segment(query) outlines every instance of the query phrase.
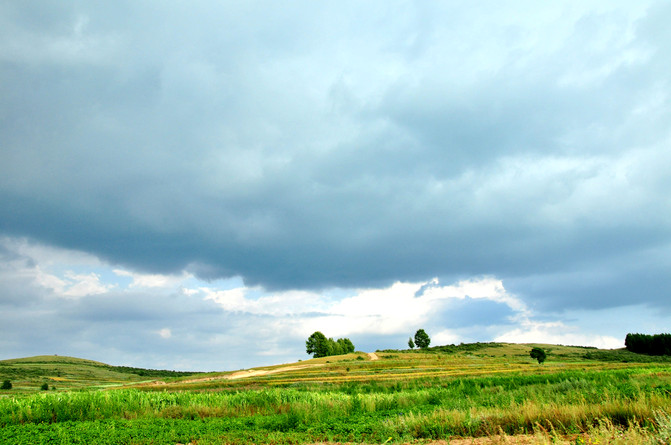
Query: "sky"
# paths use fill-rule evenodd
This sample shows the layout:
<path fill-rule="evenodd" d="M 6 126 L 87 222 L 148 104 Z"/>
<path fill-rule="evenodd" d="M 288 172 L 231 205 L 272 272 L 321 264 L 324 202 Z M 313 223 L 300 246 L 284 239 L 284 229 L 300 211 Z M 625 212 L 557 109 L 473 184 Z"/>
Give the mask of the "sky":
<path fill-rule="evenodd" d="M 305 339 L 318 329 L 331 338 L 349 337 L 360 351 L 404 347 L 417 329 L 425 329 L 435 345 L 481 341 L 534 342 L 620 348 L 627 332 L 668 333 L 671 320 L 671 91 L 671 3 L 664 1 L 468 1 L 439 2 L 111 1 L 0 1 L 0 359 L 46 354 L 68 355 L 122 365 L 163 369 L 219 371 L 306 360 Z"/>

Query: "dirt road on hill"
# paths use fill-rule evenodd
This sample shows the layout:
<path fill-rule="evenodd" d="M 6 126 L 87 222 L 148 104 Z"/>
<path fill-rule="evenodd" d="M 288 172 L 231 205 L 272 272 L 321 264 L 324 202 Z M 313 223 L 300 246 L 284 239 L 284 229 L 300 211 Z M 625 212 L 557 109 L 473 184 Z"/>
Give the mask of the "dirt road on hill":
<path fill-rule="evenodd" d="M 316 367 L 321 367 L 325 365 L 322 363 L 315 364 L 311 364 L 287 366 L 266 370 L 258 370 L 252 369 L 235 372 L 227 375 L 208 377 L 196 379 L 192 379 L 179 382 L 180 384 L 185 383 L 193 383 L 210 381 L 221 380 L 231 380 L 274 374 L 284 372 Z"/>
<path fill-rule="evenodd" d="M 240 371 L 228 375 L 222 376 L 210 377 L 198 379 L 194 379 L 181 382 L 179 383 L 190 383 L 207 381 L 218 380 L 231 380 L 251 377 L 267 375 L 315 367 L 321 367 L 325 365 L 324 363 L 318 363 L 316 364 L 295 365 L 266 370 L 258 370 L 252 369 Z M 380 360 L 376 353 L 370 352 L 372 353 L 367 353 L 371 361 Z"/>
<path fill-rule="evenodd" d="M 262 370 L 251 369 L 238 371 L 230 374 L 219 376 L 206 377 L 181 381 L 178 382 L 179 384 L 204 382 L 220 380 L 234 380 L 259 376 L 275 374 L 284 372 L 325 366 L 325 363 L 317 363 L 315 364 L 309 364 L 285 366 L 272 369 Z M 378 354 L 372 352 L 367 354 L 371 361 L 379 360 Z M 166 385 L 167 383 L 163 381 L 154 381 L 148 384 L 151 385 Z"/>

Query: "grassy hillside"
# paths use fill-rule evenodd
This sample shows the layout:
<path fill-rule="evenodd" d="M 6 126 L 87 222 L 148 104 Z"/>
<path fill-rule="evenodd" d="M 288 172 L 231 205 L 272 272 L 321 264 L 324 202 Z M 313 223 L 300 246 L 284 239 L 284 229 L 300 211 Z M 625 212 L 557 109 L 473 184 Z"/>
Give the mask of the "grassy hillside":
<path fill-rule="evenodd" d="M 156 382 L 142 385 L 142 390 L 214 390 L 274 387 L 339 387 L 355 383 L 371 384 L 379 387 L 405 385 L 412 381 L 420 380 L 439 384 L 446 379 L 468 378 L 511 375 L 542 375 L 574 370 L 581 371 L 598 370 L 635 369 L 651 363 L 668 363 L 668 357 L 652 357 L 635 354 L 622 350 L 602 350 L 585 347 L 537 344 L 475 343 L 452 346 L 440 346 L 423 350 L 385 350 L 376 352 L 378 360 L 372 362 L 366 353 L 358 352 L 352 354 L 312 359 L 290 364 L 256 368 L 251 372 L 230 372 L 210 374 L 199 378 L 179 378 L 166 382 Z M 549 354 L 545 364 L 540 365 L 528 355 L 532 347 L 541 347 Z"/>
<path fill-rule="evenodd" d="M 665 358 L 637 357 L 623 351 L 551 345 L 472 344 L 438 347 L 424 351 L 390 350 L 367 354 L 362 352 L 242 371 L 159 378 L 141 382 L 139 376 L 113 370 L 103 364 L 67 358 L 56 360 L 26 359 L 15 366 L 33 365 L 42 372 L 54 369 L 54 360 L 72 372 L 116 372 L 115 378 L 127 386 L 105 391 L 54 392 L 15 396 L 0 391 L 0 443 L 50 443 L 51 439 L 69 443 L 127 444 L 170 444 L 279 443 L 305 444 L 325 442 L 384 443 L 403 443 L 501 435 L 525 436 L 525 443 L 608 443 L 657 444 L 671 441 L 671 371 Z M 549 351 L 547 361 L 540 365 L 528 355 L 534 345 Z M 111 378 L 111 374 L 98 374 L 97 378 Z"/>
<path fill-rule="evenodd" d="M 0 361 L 0 381 L 10 380 L 13 387 L 11 392 L 27 392 L 39 390 L 45 382 L 50 389 L 65 390 L 96 388 L 127 384 L 157 378 L 165 378 L 176 377 L 194 374 L 191 373 L 111 366 L 107 364 L 90 360 L 64 356 L 35 356 L 24 358 L 5 360 Z"/>
<path fill-rule="evenodd" d="M 347 355 L 308 360 L 291 364 L 257 368 L 253 372 L 241 373 L 225 372 L 208 374 L 114 366 L 90 360 L 64 356 L 38 356 L 0 361 L 0 381 L 8 380 L 12 382 L 14 392 L 37 391 L 44 383 L 59 390 L 95 388 L 142 383 L 143 389 L 185 389 L 194 390 L 257 387 L 267 385 L 276 386 L 301 384 L 336 385 L 347 382 L 368 381 L 383 384 L 401 379 L 437 378 L 525 372 L 540 373 L 554 372 L 558 369 L 616 368 L 638 363 L 669 363 L 670 357 L 653 357 L 631 353 L 625 350 L 602 350 L 582 347 L 536 344 L 474 343 L 433 347 L 426 350 L 392 350 L 376 351 L 380 360 L 371 362 L 367 354 L 360 352 Z M 539 367 L 528 353 L 533 346 L 542 347 L 549 353 L 547 362 Z"/>

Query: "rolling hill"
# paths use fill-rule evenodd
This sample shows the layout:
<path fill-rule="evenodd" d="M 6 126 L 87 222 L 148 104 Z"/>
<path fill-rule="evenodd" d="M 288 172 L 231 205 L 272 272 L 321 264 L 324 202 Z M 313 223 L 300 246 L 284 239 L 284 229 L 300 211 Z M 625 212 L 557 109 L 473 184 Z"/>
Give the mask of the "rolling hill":
<path fill-rule="evenodd" d="M 65 356 L 50 355 L 4 360 L 0 361 L 0 381 L 11 380 L 14 392 L 39 390 L 46 383 L 51 389 L 66 390 L 89 388 L 99 388 L 124 385 L 149 380 L 153 378 L 171 378 L 196 374 L 191 372 L 182 372 L 115 366 L 91 360 Z"/>

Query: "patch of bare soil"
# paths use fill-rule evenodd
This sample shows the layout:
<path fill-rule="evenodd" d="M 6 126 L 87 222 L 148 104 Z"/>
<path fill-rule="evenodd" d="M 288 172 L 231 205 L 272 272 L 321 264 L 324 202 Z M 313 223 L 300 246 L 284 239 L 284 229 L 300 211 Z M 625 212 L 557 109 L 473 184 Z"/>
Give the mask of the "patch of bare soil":
<path fill-rule="evenodd" d="M 320 367 L 326 365 L 322 363 L 315 364 L 311 364 L 287 366 L 268 370 L 258 370 L 252 369 L 239 371 L 227 375 L 201 378 L 182 381 L 178 382 L 181 384 L 186 383 L 194 383 L 221 380 L 232 380 L 257 376 L 267 375 L 290 371 L 304 369 L 314 367 Z M 378 354 L 370 352 L 372 353 L 367 353 L 371 361 L 379 360 Z M 155 381 L 150 384 L 160 385 L 166 383 L 161 381 Z"/>
<path fill-rule="evenodd" d="M 279 373 L 283 372 L 324 366 L 324 364 L 319 363 L 317 364 L 313 364 L 297 365 L 282 367 L 266 370 L 258 370 L 252 369 L 235 372 L 234 373 L 222 376 L 216 376 L 196 379 L 192 379 L 179 382 L 180 384 L 185 383 L 193 383 L 220 380 L 232 380 Z"/>

